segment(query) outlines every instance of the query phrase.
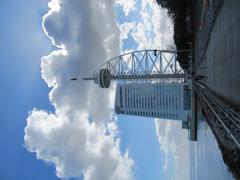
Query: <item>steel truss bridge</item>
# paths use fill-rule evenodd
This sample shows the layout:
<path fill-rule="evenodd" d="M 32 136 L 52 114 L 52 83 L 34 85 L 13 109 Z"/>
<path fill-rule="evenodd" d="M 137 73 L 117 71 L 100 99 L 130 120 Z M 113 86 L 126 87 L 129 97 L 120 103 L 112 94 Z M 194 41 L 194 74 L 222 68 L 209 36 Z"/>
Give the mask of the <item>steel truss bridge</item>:
<path fill-rule="evenodd" d="M 111 80 L 134 80 L 157 79 L 171 79 L 173 80 L 185 78 L 186 75 L 183 70 L 180 66 L 177 60 L 178 53 L 185 53 L 190 50 L 184 51 L 174 51 L 162 50 L 150 49 L 148 50 L 144 50 L 131 52 L 118 56 L 114 58 L 110 59 L 94 71 L 89 77 L 83 78 L 83 80 L 94 80 L 94 82 L 98 84 L 103 88 L 109 88 Z"/>

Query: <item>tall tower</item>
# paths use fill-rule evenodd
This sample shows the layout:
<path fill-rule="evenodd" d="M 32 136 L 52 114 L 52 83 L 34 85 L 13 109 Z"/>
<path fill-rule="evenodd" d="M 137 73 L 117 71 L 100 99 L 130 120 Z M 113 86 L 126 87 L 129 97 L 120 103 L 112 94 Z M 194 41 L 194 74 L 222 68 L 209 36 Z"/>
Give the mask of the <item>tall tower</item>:
<path fill-rule="evenodd" d="M 178 58 L 184 58 L 186 54 L 191 55 L 191 50 L 174 51 L 164 50 L 153 50 L 144 50 L 131 52 L 118 56 L 107 61 L 93 72 L 89 77 L 83 78 L 83 80 L 92 80 L 102 88 L 108 88 L 110 85 L 112 80 L 117 80 L 121 83 L 117 87 L 116 95 L 115 110 L 117 114 L 122 114 L 166 119 L 181 120 L 182 122 L 183 128 L 188 128 L 189 123 L 191 120 L 191 82 L 189 73 L 184 72 L 177 60 L 182 60 Z M 74 77 L 72 80 L 76 80 Z"/>
<path fill-rule="evenodd" d="M 135 83 L 118 84 L 116 92 L 115 101 L 115 111 L 117 114 L 121 114 L 139 116 L 166 119 L 186 121 L 190 120 L 191 108 L 191 93 L 189 85 L 186 83 L 151 83 L 152 82 L 144 83 L 139 83 L 135 82 Z"/>

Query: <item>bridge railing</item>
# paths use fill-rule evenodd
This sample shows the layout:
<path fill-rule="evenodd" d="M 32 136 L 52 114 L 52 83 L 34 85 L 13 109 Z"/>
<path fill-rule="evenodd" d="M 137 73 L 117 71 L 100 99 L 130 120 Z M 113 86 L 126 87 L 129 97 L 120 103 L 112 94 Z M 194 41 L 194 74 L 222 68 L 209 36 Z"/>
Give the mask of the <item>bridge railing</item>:
<path fill-rule="evenodd" d="M 199 83 L 195 83 L 197 96 L 200 104 L 203 110 L 208 123 L 212 128 L 216 137 L 221 144 L 223 146 L 227 149 L 233 150 L 233 154 L 235 152 L 239 152 L 240 150 L 240 116 L 239 112 L 236 112 L 230 107 L 224 103 L 212 93 L 211 92 L 208 88 L 203 85 Z"/>
<path fill-rule="evenodd" d="M 204 0 L 202 6 L 201 18 L 200 20 L 198 36 L 198 45 L 196 53 L 196 58 L 195 66 L 193 70 L 195 73 L 201 64 L 204 58 L 205 54 L 210 38 L 210 34 L 211 34 L 214 22 L 221 7 L 223 0 Z"/>

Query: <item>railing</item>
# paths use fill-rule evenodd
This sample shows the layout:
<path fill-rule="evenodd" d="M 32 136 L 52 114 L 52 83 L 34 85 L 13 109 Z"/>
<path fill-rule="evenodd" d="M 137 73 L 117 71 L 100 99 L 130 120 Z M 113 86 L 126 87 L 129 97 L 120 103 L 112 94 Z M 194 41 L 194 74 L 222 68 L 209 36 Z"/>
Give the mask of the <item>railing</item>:
<path fill-rule="evenodd" d="M 201 64 L 204 58 L 205 53 L 210 39 L 210 33 L 211 35 L 213 25 L 216 17 L 220 9 L 223 0 L 205 0 L 203 1 L 201 17 L 199 28 L 198 41 L 198 45 L 196 53 L 196 59 L 195 66 L 193 70 L 195 73 Z"/>
<path fill-rule="evenodd" d="M 240 150 L 240 113 L 236 112 L 230 107 L 217 98 L 208 88 L 201 84 L 196 82 L 194 85 L 196 86 L 196 91 L 199 102 L 203 110 L 209 125 L 210 125 L 216 136 L 216 137 L 225 148 L 233 150 Z"/>

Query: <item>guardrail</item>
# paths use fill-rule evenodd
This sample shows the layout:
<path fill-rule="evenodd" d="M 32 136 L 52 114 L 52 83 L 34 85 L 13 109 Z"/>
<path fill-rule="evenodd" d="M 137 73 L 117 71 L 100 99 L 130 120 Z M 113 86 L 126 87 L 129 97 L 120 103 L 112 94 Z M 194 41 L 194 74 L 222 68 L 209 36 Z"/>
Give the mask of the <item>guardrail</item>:
<path fill-rule="evenodd" d="M 198 45 L 195 59 L 199 61 L 197 61 L 195 62 L 195 66 L 193 70 L 194 74 L 196 72 L 202 62 L 203 59 L 210 39 L 210 35 L 212 31 L 213 24 L 222 4 L 223 0 L 204 0 L 203 2 L 201 16 L 199 28 L 198 39 Z"/>
<path fill-rule="evenodd" d="M 224 147 L 233 150 L 240 150 L 240 113 L 235 111 L 230 107 L 224 103 L 213 94 L 208 88 L 201 84 L 195 81 L 194 85 L 198 87 L 194 88 L 196 89 L 197 97 L 201 106 L 202 107 L 207 120 L 209 125 L 210 125 L 216 136 L 216 137 Z"/>

